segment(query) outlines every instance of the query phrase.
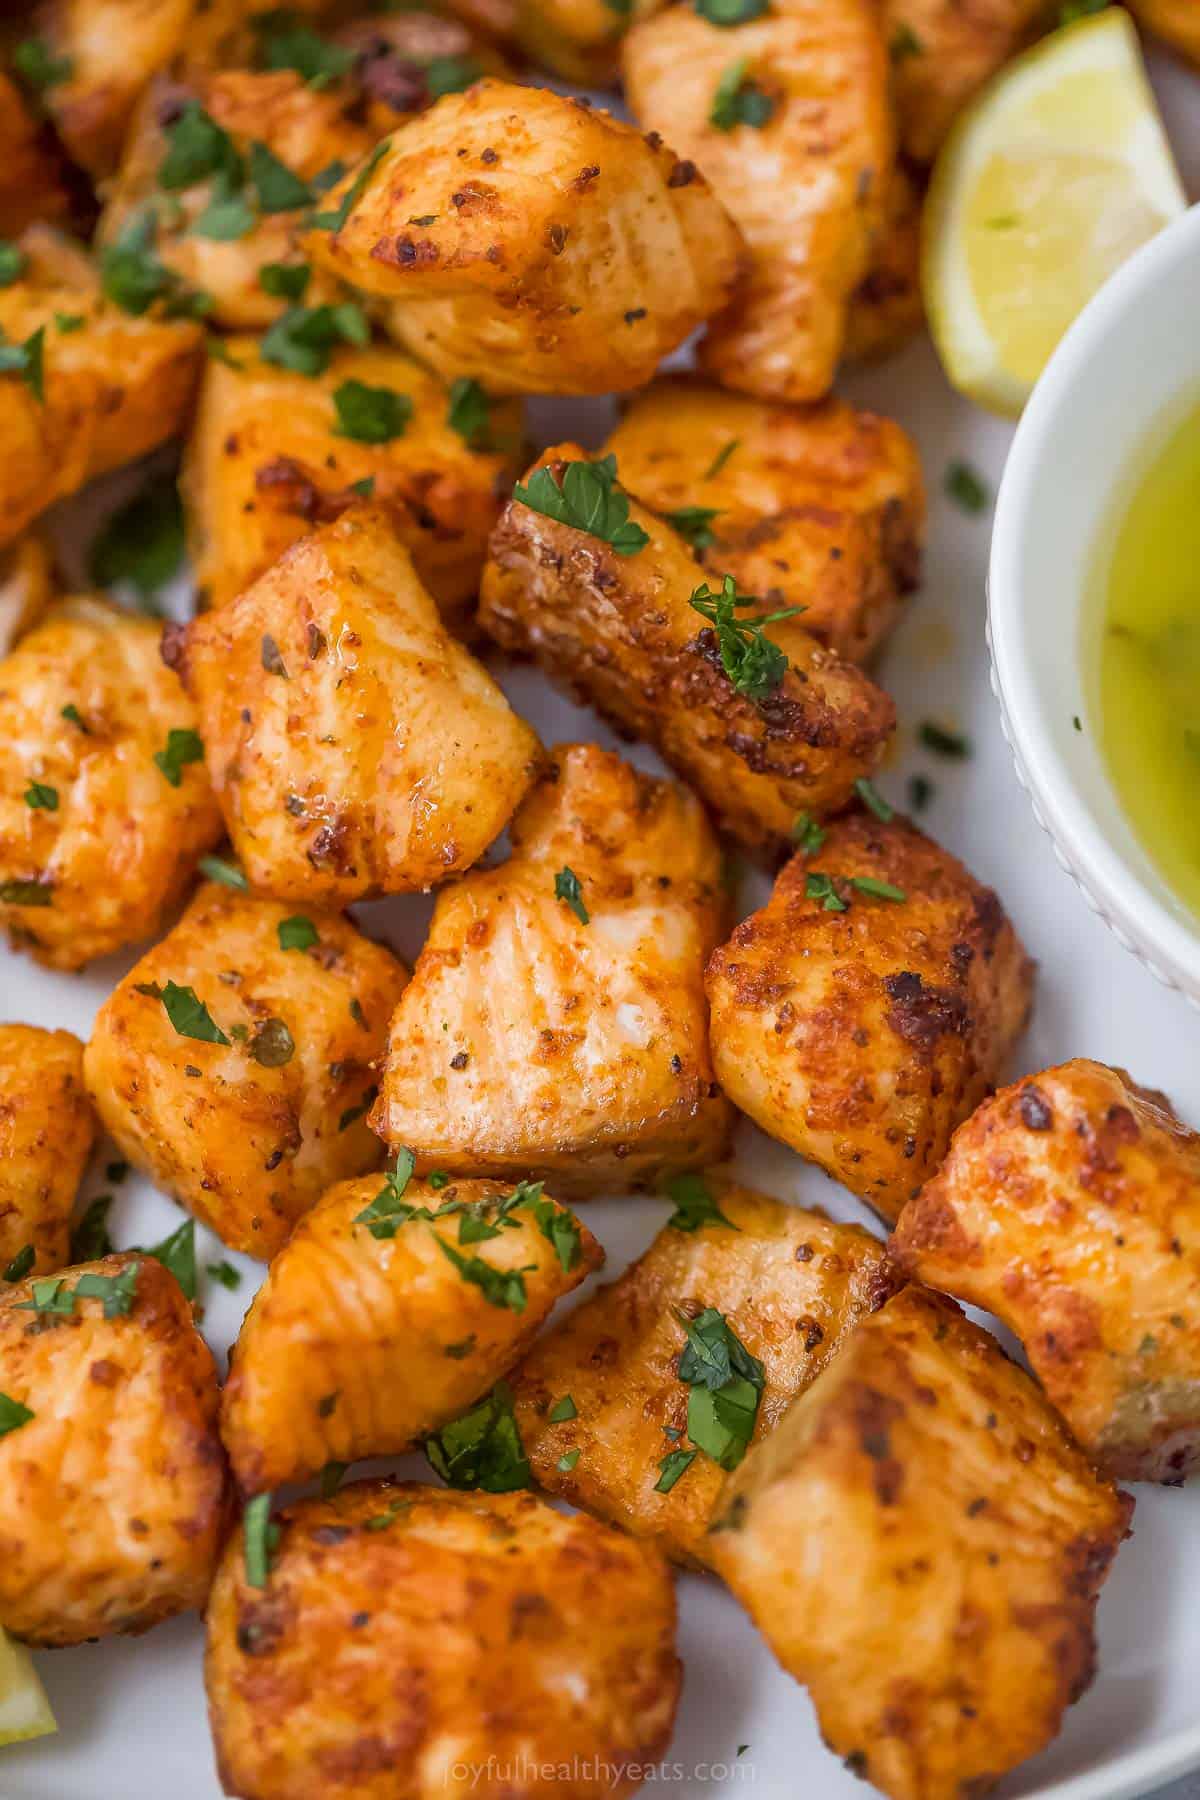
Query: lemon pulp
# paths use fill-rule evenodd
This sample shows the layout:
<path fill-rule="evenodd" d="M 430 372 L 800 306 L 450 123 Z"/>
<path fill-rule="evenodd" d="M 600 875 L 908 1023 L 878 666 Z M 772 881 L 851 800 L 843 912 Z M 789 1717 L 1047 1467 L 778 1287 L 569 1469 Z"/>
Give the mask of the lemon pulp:
<path fill-rule="evenodd" d="M 55 1732 L 57 1725 L 28 1649 L 11 1638 L 0 1628 L 0 1746 L 22 1741 Z"/>

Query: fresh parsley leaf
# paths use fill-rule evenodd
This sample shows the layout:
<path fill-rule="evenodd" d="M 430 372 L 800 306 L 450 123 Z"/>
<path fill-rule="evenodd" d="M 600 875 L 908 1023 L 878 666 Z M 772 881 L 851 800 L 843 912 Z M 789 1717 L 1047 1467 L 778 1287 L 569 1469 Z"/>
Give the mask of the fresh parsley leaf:
<path fill-rule="evenodd" d="M 558 1460 L 556 1466 L 559 1472 L 568 1473 L 573 1471 L 579 1460 L 582 1451 L 577 1447 L 565 1453 Z"/>
<path fill-rule="evenodd" d="M 157 1245 L 145 1248 L 142 1252 L 162 1264 L 176 1279 L 189 1302 L 197 1297 L 197 1271 L 195 1249 L 195 1221 L 189 1218 Z"/>
<path fill-rule="evenodd" d="M 806 876 L 805 891 L 806 897 L 822 901 L 824 910 L 830 912 L 844 912 L 848 910 L 848 904 L 838 891 L 831 875 L 823 872 L 811 871 Z"/>
<path fill-rule="evenodd" d="M 49 881 L 12 879 L 0 883 L 0 903 L 26 907 L 48 907 L 52 905 L 53 887 Z"/>
<path fill-rule="evenodd" d="M 227 1260 L 223 1259 L 219 1263 L 206 1265 L 206 1271 L 209 1277 L 228 1290 L 235 1291 L 242 1285 L 242 1273 Z"/>
<path fill-rule="evenodd" d="M 843 890 L 848 887 L 868 896 L 899 903 L 907 900 L 907 892 L 884 881 L 871 877 L 837 877 L 824 872 L 810 871 L 806 878 L 806 897 L 821 900 L 825 911 L 843 912 L 849 909 Z"/>
<path fill-rule="evenodd" d="M 729 133 L 739 124 L 761 129 L 768 123 L 775 110 L 775 101 L 746 75 L 749 58 L 740 58 L 725 70 L 715 91 L 708 121 L 718 130 Z"/>
<path fill-rule="evenodd" d="M 103 1316 L 107 1319 L 127 1315 L 131 1312 L 136 1293 L 140 1264 L 135 1261 L 126 1265 L 117 1276 L 103 1276 L 92 1273 L 82 1274 L 76 1282 L 72 1297 L 72 1305 L 75 1298 L 97 1298 L 103 1302 Z"/>
<path fill-rule="evenodd" d="M 337 207 L 329 211 L 313 214 L 309 220 L 310 228 L 337 232 L 341 230 L 354 207 L 358 202 L 375 168 L 390 148 L 391 138 L 386 138 L 376 145 L 358 171 L 353 181 Z"/>
<path fill-rule="evenodd" d="M 687 1433 L 692 1442 L 727 1471 L 739 1464 L 752 1435 L 765 1378 L 763 1364 L 749 1353 L 718 1309 L 707 1308 L 693 1321 L 680 1312 L 675 1313 L 687 1334 L 687 1343 L 677 1363 L 679 1378 L 690 1386 Z"/>
<path fill-rule="evenodd" d="M 260 267 L 258 277 L 261 288 L 269 295 L 295 302 L 302 300 L 311 278 L 311 267 L 306 264 L 269 263 Z"/>
<path fill-rule="evenodd" d="M 451 1487 L 501 1493 L 530 1487 L 532 1478 L 513 1411 L 511 1389 L 502 1381 L 484 1400 L 458 1419 L 424 1441 L 424 1452 L 434 1471 Z"/>
<path fill-rule="evenodd" d="M 164 476 L 153 481 L 111 515 L 92 544 L 89 558 L 91 578 L 98 586 L 111 587 L 127 581 L 143 596 L 154 596 L 174 578 L 182 564 L 184 553 L 184 529 L 182 505 L 174 479 Z"/>
<path fill-rule="evenodd" d="M 295 69 L 310 85 L 322 87 L 346 74 L 355 62 L 355 50 L 329 43 L 310 27 L 285 10 L 273 10 L 258 15 L 252 21 L 260 41 L 260 52 L 266 68 L 273 70 Z"/>
<path fill-rule="evenodd" d="M 918 740 L 925 748 L 947 758 L 963 760 L 968 759 L 972 753 L 971 741 L 963 734 L 951 731 L 933 721 L 926 720 L 921 722 L 918 728 Z"/>
<path fill-rule="evenodd" d="M 0 1437 L 5 1436 L 27 1424 L 36 1416 L 34 1412 L 5 1393 L 0 1392 Z"/>
<path fill-rule="evenodd" d="M 863 777 L 856 780 L 854 786 L 860 800 L 881 822 L 890 822 L 894 817 L 894 809 L 879 792 L 869 778 Z"/>
<path fill-rule="evenodd" d="M 214 855 L 207 855 L 199 858 L 198 869 L 207 878 L 242 892 L 249 891 L 249 883 L 244 872 L 239 866 Z"/>
<path fill-rule="evenodd" d="M 47 42 L 42 38 L 34 37 L 19 42 L 12 51 L 12 65 L 25 84 L 40 92 L 69 80 L 73 72 L 73 62 L 69 56 L 56 56 Z"/>
<path fill-rule="evenodd" d="M 578 876 L 568 867 L 564 867 L 555 875 L 554 892 L 556 900 L 566 904 L 582 925 L 587 925 L 591 917 L 582 897 L 582 887 Z"/>
<path fill-rule="evenodd" d="M 724 28 L 736 26 L 762 16 L 768 11 L 768 0 L 695 0 L 695 10 L 698 15 L 714 25 Z"/>
<path fill-rule="evenodd" d="M 576 1267 L 582 1253 L 581 1230 L 578 1221 L 569 1209 L 557 1206 L 543 1194 L 544 1183 L 522 1181 L 502 1205 L 502 1213 L 526 1206 L 531 1210 L 542 1234 L 553 1247 L 565 1273 Z"/>
<path fill-rule="evenodd" d="M 26 263 L 25 255 L 17 244 L 4 240 L 0 240 L 0 287 L 6 287 L 18 280 L 24 270 Z"/>
<path fill-rule="evenodd" d="M 449 1184 L 451 1178 L 447 1172 L 435 1170 L 430 1172 L 427 1178 L 429 1186 L 436 1191 L 443 1189 Z"/>
<path fill-rule="evenodd" d="M 397 1152 L 393 1169 L 385 1172 L 384 1186 L 369 1205 L 355 1217 L 354 1223 L 364 1223 L 375 1238 L 381 1240 L 393 1237 L 400 1224 L 413 1216 L 414 1208 L 404 1202 L 404 1195 L 412 1178 L 415 1167 L 415 1156 L 412 1150 L 402 1146 Z"/>
<path fill-rule="evenodd" d="M 72 1263 L 99 1260 L 113 1252 L 113 1246 L 107 1227 L 108 1215 L 113 1203 L 111 1195 L 100 1195 L 90 1202 L 71 1235 L 70 1254 Z"/>
<path fill-rule="evenodd" d="M 485 70 L 476 58 L 465 55 L 444 55 L 431 58 L 424 70 L 425 86 L 432 100 L 449 93 L 463 91 L 485 76 Z"/>
<path fill-rule="evenodd" d="M 31 1300 L 16 1304 L 13 1310 L 28 1310 L 41 1317 L 68 1317 L 73 1314 L 75 1305 L 74 1292 L 67 1287 L 63 1276 L 36 1279 L 31 1286 Z"/>
<path fill-rule="evenodd" d="M 968 463 L 962 460 L 954 460 L 947 466 L 944 479 L 944 491 L 963 510 L 973 515 L 983 512 L 989 504 L 990 494 L 987 485 L 975 469 Z"/>
<path fill-rule="evenodd" d="M 364 1522 L 364 1530 L 381 1531 L 387 1529 L 395 1520 L 411 1509 L 413 1501 L 400 1499 L 391 1503 L 384 1513 L 372 1516 Z"/>
<path fill-rule="evenodd" d="M 548 1416 L 549 1422 L 556 1423 L 568 1421 L 577 1417 L 577 1408 L 572 1396 L 567 1394 L 554 1404 L 550 1410 Z"/>
<path fill-rule="evenodd" d="M 447 423 L 472 449 L 481 450 L 490 446 L 490 404 L 487 394 L 479 382 L 469 377 L 460 377 L 450 385 Z"/>
<path fill-rule="evenodd" d="M 202 181 L 222 175 L 240 185 L 242 174 L 241 160 L 230 136 L 197 101 L 189 101 L 177 118 L 166 129 L 167 149 L 157 173 L 158 186 L 169 192 L 180 191 Z"/>
<path fill-rule="evenodd" d="M 350 489 L 364 499 L 369 499 L 373 498 L 376 482 L 376 478 L 372 475 L 361 479 L 350 484 Z"/>
<path fill-rule="evenodd" d="M 887 882 L 871 877 L 850 877 L 850 884 L 858 891 L 869 896 L 899 903 L 907 901 L 907 895 L 905 891 Z"/>
<path fill-rule="evenodd" d="M 640 526 L 629 521 L 629 498 L 616 486 L 617 464 L 612 454 L 597 461 L 568 462 L 563 470 L 561 487 L 549 467 L 536 468 L 527 484 L 516 483 L 513 498 L 542 515 L 608 542 L 620 556 L 636 555 L 649 541 L 649 536 Z"/>
<path fill-rule="evenodd" d="M 360 1103 L 344 1110 L 339 1119 L 337 1129 L 339 1133 L 343 1132 L 368 1112 L 378 1096 L 378 1087 L 372 1084 L 364 1092 Z"/>
<path fill-rule="evenodd" d="M 234 356 L 223 339 L 210 331 L 206 334 L 205 343 L 206 354 L 211 359 L 235 370 L 243 370 L 246 365 Z"/>
<path fill-rule="evenodd" d="M 345 1475 L 348 1464 L 331 1459 L 322 1469 L 319 1478 L 319 1495 L 322 1500 L 330 1500 L 338 1490 Z"/>
<path fill-rule="evenodd" d="M 310 307 L 290 306 L 269 329 L 260 342 L 262 360 L 310 377 L 315 377 L 327 369 L 335 346 L 344 341 L 363 348 L 370 342 L 370 327 L 363 309 L 353 301 Z"/>
<path fill-rule="evenodd" d="M 172 728 L 169 732 L 164 750 L 154 753 L 154 762 L 170 785 L 177 788 L 181 785 L 183 767 L 189 764 L 202 762 L 204 755 L 203 743 L 198 733 L 190 728 Z"/>
<path fill-rule="evenodd" d="M 231 1041 L 213 1020 L 205 1004 L 200 1000 L 191 986 L 181 986 L 169 980 L 164 987 L 154 983 L 135 983 L 137 992 L 161 1002 L 171 1025 L 178 1035 L 194 1040 L 228 1046 Z"/>
<path fill-rule="evenodd" d="M 161 262 L 153 248 L 156 229 L 155 215 L 147 209 L 131 219 L 114 243 L 103 246 L 100 253 L 102 287 L 105 295 L 123 310 L 135 316 L 142 316 L 154 302 L 174 294 L 180 285 L 178 277 Z"/>
<path fill-rule="evenodd" d="M 403 435 L 413 411 L 413 403 L 410 397 L 385 387 L 373 387 L 355 378 L 340 384 L 333 394 L 337 423 L 337 434 L 352 440 L 373 444 L 388 443 Z"/>
<path fill-rule="evenodd" d="M 23 795 L 26 804 L 33 810 L 57 811 L 59 807 L 59 797 L 58 790 L 50 785 L 31 780 Z"/>
<path fill-rule="evenodd" d="M 1065 0 L 1059 9 L 1058 22 L 1060 26 L 1071 23 L 1081 18 L 1095 14 L 1106 9 L 1108 0 Z"/>
<path fill-rule="evenodd" d="M 479 1287 L 489 1304 L 521 1314 L 525 1309 L 528 1299 L 523 1275 L 533 1271 L 536 1265 L 531 1264 L 519 1269 L 498 1269 L 479 1257 L 465 1257 L 444 1238 L 435 1233 L 435 1239 L 441 1251 L 457 1270 L 463 1280 Z"/>
<path fill-rule="evenodd" d="M 8 342 L 0 329 L 0 374 L 14 374 L 24 380 L 39 402 L 44 402 L 44 351 L 45 325 L 39 327 L 20 344 Z"/>
<path fill-rule="evenodd" d="M 281 1537 L 281 1528 L 271 1518 L 272 1493 L 268 1491 L 257 1495 L 247 1502 L 243 1517 L 243 1542 L 245 1577 L 248 1585 L 255 1588 L 265 1588 L 270 1571 L 272 1557 Z"/>
<path fill-rule="evenodd" d="M 280 922 L 277 926 L 277 936 L 280 949 L 284 951 L 295 950 L 304 951 L 319 943 L 319 935 L 311 920 L 302 915 L 294 915 Z"/>
<path fill-rule="evenodd" d="M 703 1177 L 689 1172 L 665 1182 L 665 1192 L 674 1204 L 675 1209 L 667 1221 L 667 1227 L 693 1234 L 700 1226 L 709 1224 L 723 1226 L 736 1231 L 741 1231 L 722 1211 Z"/>
<path fill-rule="evenodd" d="M 817 820 L 807 810 L 798 815 L 792 826 L 790 835 L 804 856 L 815 854 L 825 842 L 826 833 Z"/>
<path fill-rule="evenodd" d="M 283 163 L 264 143 L 256 141 L 250 146 L 249 165 L 250 178 L 257 192 L 260 211 L 266 215 L 296 210 L 312 203 L 314 195 L 310 186 Z"/>
<path fill-rule="evenodd" d="M 713 628 L 723 668 L 736 691 L 759 703 L 768 697 L 781 683 L 789 666 L 785 652 L 764 635 L 765 627 L 792 617 L 804 609 L 796 605 L 746 619 L 738 618 L 739 609 L 758 604 L 756 597 L 740 595 L 733 576 L 725 575 L 720 592 L 703 583 L 691 595 L 689 603 Z"/>
<path fill-rule="evenodd" d="M 694 1461 L 697 1452 L 693 1450 L 675 1450 L 668 1452 L 659 1462 L 660 1475 L 654 1491 L 664 1494 L 669 1493 L 673 1487 Z"/>
<path fill-rule="evenodd" d="M 221 173 L 214 179 L 208 203 L 189 228 L 187 235 L 217 242 L 236 241 L 248 235 L 255 228 L 256 216 L 253 206 L 240 186 L 240 179 Z"/>
<path fill-rule="evenodd" d="M 23 1280 L 33 1267 L 36 1260 L 36 1251 L 33 1243 L 27 1243 L 6 1266 L 1 1277 L 5 1283 L 11 1284 Z"/>
<path fill-rule="evenodd" d="M 666 514 L 666 520 L 685 540 L 695 552 L 699 553 L 711 547 L 716 540 L 710 522 L 719 515 L 720 509 L 697 506 L 688 506 Z"/>
<path fill-rule="evenodd" d="M 722 470 L 741 443 L 740 438 L 733 438 L 726 443 L 717 454 L 702 478 L 706 480 L 714 479 Z"/>
<path fill-rule="evenodd" d="M 60 312 L 55 312 L 54 319 L 55 325 L 60 334 L 67 335 L 79 330 L 85 326 L 87 321 L 85 315 L 79 314 L 68 314 Z"/>
<path fill-rule="evenodd" d="M 60 716 L 65 720 L 73 724 L 86 735 L 90 735 L 90 730 L 74 703 L 69 703 L 61 709 Z"/>

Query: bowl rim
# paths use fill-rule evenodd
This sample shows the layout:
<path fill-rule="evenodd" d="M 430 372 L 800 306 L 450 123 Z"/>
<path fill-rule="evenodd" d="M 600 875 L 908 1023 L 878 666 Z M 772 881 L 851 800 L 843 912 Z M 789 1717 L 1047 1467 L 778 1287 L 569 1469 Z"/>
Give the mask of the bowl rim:
<path fill-rule="evenodd" d="M 1114 337 L 1137 328 L 1143 298 L 1182 265 L 1193 261 L 1200 278 L 1200 206 L 1198 202 L 1163 228 L 1114 273 L 1073 322 L 1052 355 L 1018 424 L 998 491 L 989 560 L 987 608 L 989 637 L 997 692 L 1018 767 L 1048 833 L 1099 912 L 1145 958 L 1160 965 L 1152 971 L 1195 995 L 1200 992 L 1200 923 L 1188 925 L 1169 908 L 1102 830 L 1040 703 L 1025 646 L 1020 577 L 1021 550 L 1029 509 L 1044 478 L 1046 442 L 1081 383 L 1094 376 L 1096 364 Z"/>

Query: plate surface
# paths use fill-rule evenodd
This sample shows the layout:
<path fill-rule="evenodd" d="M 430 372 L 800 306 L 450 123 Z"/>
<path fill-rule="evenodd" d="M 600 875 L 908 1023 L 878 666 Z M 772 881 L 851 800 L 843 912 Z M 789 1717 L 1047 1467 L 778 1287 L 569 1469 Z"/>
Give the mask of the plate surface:
<path fill-rule="evenodd" d="M 989 518 L 961 514 L 940 492 L 946 462 L 965 456 L 996 486 L 1012 431 L 950 394 L 927 342 L 840 385 L 849 399 L 893 415 L 919 438 L 930 490 L 931 520 L 924 586 L 882 661 L 879 678 L 897 698 L 902 724 L 895 755 L 879 784 L 902 805 L 906 778 L 919 769 L 934 781 L 937 793 L 922 823 L 999 894 L 1041 969 L 1036 1014 L 1011 1070 L 1014 1075 L 1082 1054 L 1128 1067 L 1139 1081 L 1168 1091 L 1185 1117 L 1200 1124 L 1200 1019 L 1119 948 L 1058 864 L 1017 783 L 989 689 L 983 613 Z M 1119 1556 L 1100 1607 L 1100 1672 L 1056 1743 L 997 1789 L 997 1800 L 1127 1800 L 1200 1766 L 1200 1608 L 1200 1482 L 1181 1492 L 1139 1489 L 1134 1536 Z M 146 1636 L 38 1656 L 59 1722 L 58 1737 L 0 1752 L 1 1800 L 220 1800 L 203 1702 L 200 1623 L 177 1619 Z M 744 1794 L 758 1800 L 862 1800 L 869 1791 L 822 1748 L 807 1697 L 779 1670 L 744 1614 L 714 1580 L 685 1574 L 679 1584 L 684 1690 L 676 1739 L 654 1783 L 681 1795 Z M 88 1032 L 94 1010 L 136 958 L 115 958 L 80 977 L 54 975 L 0 949 L 0 1017 Z M 735 1149 L 743 1174 L 771 1192 L 862 1222 L 866 1210 L 820 1173 L 744 1124 Z M 608 1250 L 610 1278 L 645 1247 L 666 1216 L 661 1201 L 620 1198 L 589 1204 L 586 1218 Z M 613 745 L 612 735 L 525 670 L 501 676 L 514 701 L 549 743 L 581 736 Z M 1200 85 L 1165 59 L 1153 69 L 1190 195 L 1200 194 Z M 122 1187 L 111 1219 L 116 1243 L 155 1241 L 180 1219 L 170 1201 L 133 1178 Z M 357 909 L 367 929 L 411 956 L 420 948 L 429 902 L 406 899 Z M 598 443 L 609 415 L 603 403 L 532 405 L 533 428 L 545 443 L 569 431 Z M 234 1338 L 259 1265 L 234 1257 L 248 1279 L 237 1296 L 209 1286 L 204 1330 L 219 1354 Z M 916 725 L 928 716 L 967 730 L 975 752 L 965 763 L 942 763 L 917 747 Z M 83 1193 L 103 1190 L 102 1145 Z M 200 1264 L 217 1252 L 216 1239 L 199 1230 Z M 751 880 L 740 898 L 746 912 L 766 891 Z M 428 1472 L 420 1458 L 389 1466 L 419 1477 Z"/>

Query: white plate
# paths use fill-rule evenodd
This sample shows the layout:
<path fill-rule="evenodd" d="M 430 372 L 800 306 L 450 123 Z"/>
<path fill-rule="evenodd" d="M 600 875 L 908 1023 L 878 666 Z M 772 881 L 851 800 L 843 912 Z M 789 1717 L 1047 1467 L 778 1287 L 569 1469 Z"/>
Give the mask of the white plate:
<path fill-rule="evenodd" d="M 1200 1020 L 1117 947 L 1057 863 L 1014 778 L 989 691 L 983 624 L 989 520 L 967 518 L 940 494 L 947 461 L 966 456 L 996 485 L 1012 431 L 950 395 L 927 343 L 844 384 L 848 397 L 895 416 L 920 439 L 930 488 L 931 525 L 924 586 L 885 657 L 880 677 L 897 698 L 903 724 L 895 759 L 879 785 L 902 803 L 906 775 L 920 768 L 936 782 L 937 796 L 922 822 L 999 893 L 1041 968 L 1034 1022 L 1015 1060 L 1013 1074 L 1082 1054 L 1127 1066 L 1139 1080 L 1170 1093 L 1186 1117 L 1200 1123 Z M 1100 1675 L 1055 1744 L 997 1789 L 998 1800 L 1127 1800 L 1200 1765 L 1200 1608 L 1200 1488 L 1183 1492 L 1139 1489 L 1134 1539 L 1122 1550 L 1100 1606 Z M 58 1737 L 0 1752 L 1 1800 L 219 1800 L 202 1692 L 200 1623 L 177 1619 L 145 1637 L 38 1655 L 59 1723 Z M 686 1673 L 678 1730 L 661 1772 L 675 1795 L 753 1794 L 756 1800 L 864 1800 L 867 1790 L 822 1748 L 807 1697 L 779 1669 L 736 1603 L 715 1581 L 687 1574 L 680 1579 L 680 1647 Z M 94 1010 L 134 958 L 117 958 L 78 977 L 53 974 L 0 950 L 0 1017 L 88 1032 Z M 744 1173 L 771 1191 L 861 1222 L 865 1210 L 817 1171 L 746 1126 L 736 1148 Z M 607 1248 L 609 1278 L 644 1248 L 665 1216 L 662 1202 L 617 1199 L 590 1204 L 586 1216 Z M 503 677 L 514 700 L 548 741 L 582 737 L 614 742 L 590 715 L 565 703 L 527 670 Z M 1165 63 L 1155 71 L 1190 192 L 1200 192 L 1200 87 Z M 143 1182 L 128 1181 L 111 1218 L 117 1243 L 155 1241 L 179 1221 L 177 1209 Z M 430 909 L 425 901 L 392 901 L 360 909 L 369 930 L 414 955 Z M 250 1280 L 236 1296 L 210 1285 L 205 1330 L 219 1353 L 234 1339 L 258 1266 L 235 1257 Z M 967 764 L 942 763 L 916 748 L 915 726 L 930 715 L 965 727 L 976 749 Z M 549 403 L 531 409 L 546 442 L 561 432 L 564 413 L 593 444 L 605 430 L 604 406 Z M 104 1189 L 102 1148 L 84 1193 Z M 407 1459 L 404 1473 L 427 1474 L 421 1459 Z M 201 1230 L 205 1251 L 219 1247 Z"/>

